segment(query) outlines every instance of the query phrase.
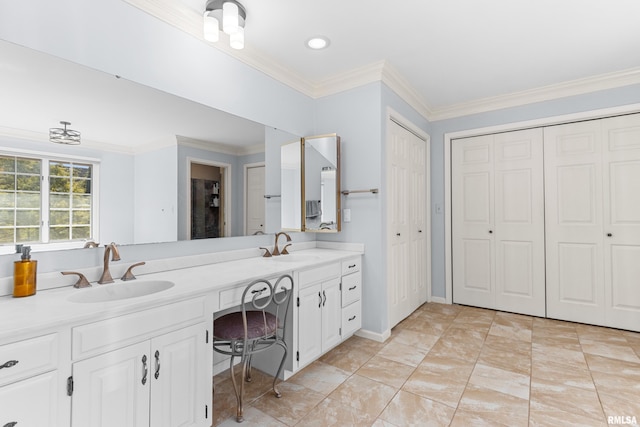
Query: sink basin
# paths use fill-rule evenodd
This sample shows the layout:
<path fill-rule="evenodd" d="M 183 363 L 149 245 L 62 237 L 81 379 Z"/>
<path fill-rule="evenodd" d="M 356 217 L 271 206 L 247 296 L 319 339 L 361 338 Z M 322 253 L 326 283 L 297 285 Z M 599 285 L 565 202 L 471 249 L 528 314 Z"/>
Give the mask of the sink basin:
<path fill-rule="evenodd" d="M 319 257 L 314 255 L 300 254 L 289 254 L 287 255 L 282 255 L 270 258 L 272 260 L 276 262 L 302 262 L 311 261 L 319 259 Z"/>
<path fill-rule="evenodd" d="M 128 282 L 121 282 L 105 285 L 94 285 L 94 288 L 78 290 L 68 298 L 69 301 L 79 303 L 96 303 L 127 299 L 153 294 L 166 290 L 174 286 L 174 282 L 159 280 L 136 280 Z"/>

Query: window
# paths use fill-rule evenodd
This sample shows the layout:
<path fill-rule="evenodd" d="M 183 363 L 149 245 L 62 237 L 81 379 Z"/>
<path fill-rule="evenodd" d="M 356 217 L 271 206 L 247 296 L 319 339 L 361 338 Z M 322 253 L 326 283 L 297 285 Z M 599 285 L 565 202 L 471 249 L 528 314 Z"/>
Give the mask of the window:
<path fill-rule="evenodd" d="M 13 245 L 17 243 L 56 243 L 77 241 L 81 242 L 95 237 L 94 213 L 96 196 L 94 188 L 94 177 L 95 165 L 89 162 L 7 155 L 2 154 L 0 158 L 0 245 Z"/>

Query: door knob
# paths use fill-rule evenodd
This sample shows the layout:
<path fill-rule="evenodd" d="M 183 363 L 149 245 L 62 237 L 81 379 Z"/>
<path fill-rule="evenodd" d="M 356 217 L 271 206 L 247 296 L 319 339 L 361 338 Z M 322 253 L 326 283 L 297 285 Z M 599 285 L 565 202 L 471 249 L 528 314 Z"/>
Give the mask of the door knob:
<path fill-rule="evenodd" d="M 612 233 L 607 233 L 608 238 L 609 237 L 612 237 Z"/>
<path fill-rule="evenodd" d="M 489 230 L 489 234 L 492 234 L 493 232 L 493 230 Z"/>
<path fill-rule="evenodd" d="M 396 236 L 401 236 L 401 233 L 396 233 Z"/>

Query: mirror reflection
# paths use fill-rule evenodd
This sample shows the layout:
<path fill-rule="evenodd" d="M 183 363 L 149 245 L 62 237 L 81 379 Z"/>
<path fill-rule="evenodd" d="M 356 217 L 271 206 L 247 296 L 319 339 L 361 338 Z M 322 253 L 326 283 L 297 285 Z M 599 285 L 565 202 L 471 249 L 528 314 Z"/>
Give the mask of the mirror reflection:
<path fill-rule="evenodd" d="M 301 185 L 302 181 L 302 142 L 300 140 L 281 145 L 281 225 L 283 230 L 290 231 L 302 231 L 302 198 L 303 190 Z"/>
<path fill-rule="evenodd" d="M 0 132 L 0 148 L 4 152 L 47 153 L 55 158 L 88 159 L 100 167 L 95 189 L 99 199 L 99 210 L 95 217 L 95 234 L 89 237 L 102 243 L 113 241 L 123 244 L 160 242 L 217 237 L 238 236 L 277 231 L 279 221 L 270 220 L 265 213 L 265 170 L 270 169 L 265 159 L 265 126 L 131 81 L 0 40 Z M 76 146 L 53 144 L 48 141 L 48 129 L 58 126 L 61 120 L 71 121 L 73 128 L 81 132 L 81 144 Z"/>
<path fill-rule="evenodd" d="M 335 232 L 340 231 L 340 194 L 339 157 L 340 137 L 334 134 L 303 138 L 304 152 L 304 222 L 304 230 L 312 232 Z"/>

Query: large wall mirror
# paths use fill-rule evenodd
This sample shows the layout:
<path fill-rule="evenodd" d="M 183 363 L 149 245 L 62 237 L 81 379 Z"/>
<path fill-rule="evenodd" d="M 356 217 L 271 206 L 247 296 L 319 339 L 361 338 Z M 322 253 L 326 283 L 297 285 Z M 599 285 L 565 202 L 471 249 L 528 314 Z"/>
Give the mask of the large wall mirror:
<path fill-rule="evenodd" d="M 93 158 L 99 165 L 99 215 L 95 218 L 100 243 L 116 242 L 120 244 L 150 243 L 218 237 L 231 237 L 274 232 L 280 229 L 279 206 L 274 210 L 270 204 L 280 204 L 279 200 L 265 200 L 264 194 L 280 194 L 279 164 L 269 164 L 273 156 L 265 154 L 265 146 L 270 144 L 278 151 L 281 144 L 300 137 L 216 109 L 40 52 L 0 40 L 0 150 L 47 153 L 66 158 Z M 48 142 L 48 128 L 59 127 L 59 121 L 71 121 L 70 127 L 81 132 L 82 144 L 75 146 L 64 146 Z M 269 169 L 274 170 L 273 176 L 269 176 Z"/>
<path fill-rule="evenodd" d="M 340 204 L 340 137 L 335 134 L 305 137 L 298 141 L 281 145 L 281 188 L 282 192 L 281 217 L 282 227 L 288 230 L 311 232 L 337 232 L 341 230 Z"/>

